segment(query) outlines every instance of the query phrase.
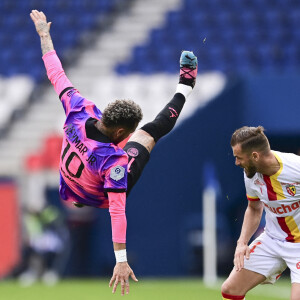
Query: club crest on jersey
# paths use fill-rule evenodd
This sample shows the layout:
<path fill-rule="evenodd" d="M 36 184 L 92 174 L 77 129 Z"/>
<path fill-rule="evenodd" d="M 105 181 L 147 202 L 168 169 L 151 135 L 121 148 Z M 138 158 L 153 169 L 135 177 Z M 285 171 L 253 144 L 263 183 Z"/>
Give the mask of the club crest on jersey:
<path fill-rule="evenodd" d="M 112 179 L 118 181 L 124 177 L 125 173 L 125 168 L 119 165 L 116 166 L 111 169 L 110 176 Z"/>
<path fill-rule="evenodd" d="M 67 96 L 70 97 L 77 91 L 73 88 L 74 89 L 72 89 L 67 92 Z"/>
<path fill-rule="evenodd" d="M 292 196 L 295 196 L 296 192 L 296 187 L 294 185 L 288 184 L 286 187 L 287 192 Z"/>
<path fill-rule="evenodd" d="M 139 153 L 138 149 L 133 147 L 131 149 L 130 147 L 127 151 L 127 154 L 133 157 L 137 157 Z"/>

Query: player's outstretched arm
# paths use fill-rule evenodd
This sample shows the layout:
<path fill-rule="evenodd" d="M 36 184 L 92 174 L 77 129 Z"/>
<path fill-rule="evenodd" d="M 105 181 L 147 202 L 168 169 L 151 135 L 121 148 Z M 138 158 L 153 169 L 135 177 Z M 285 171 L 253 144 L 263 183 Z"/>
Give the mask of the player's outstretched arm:
<path fill-rule="evenodd" d="M 44 55 L 49 52 L 54 50 L 54 48 L 50 33 L 50 30 L 51 22 L 47 22 L 46 16 L 45 15 L 42 11 L 32 10 L 33 11 L 29 14 L 31 18 L 34 23 L 36 30 L 40 37 L 41 41 L 41 47 L 43 55 Z"/>
<path fill-rule="evenodd" d="M 30 14 L 31 19 L 34 23 L 36 30 L 40 37 L 41 41 L 41 47 L 43 55 L 43 58 L 47 73 L 49 79 L 53 85 L 56 92 L 59 96 L 62 101 L 64 102 L 62 99 L 63 94 L 69 89 L 73 88 L 73 85 L 67 77 L 64 71 L 61 63 L 55 51 L 50 34 L 50 30 L 51 22 L 47 22 L 45 14 L 36 10 L 32 10 Z M 67 114 L 69 105 L 67 103 L 63 103 Z"/>
<path fill-rule="evenodd" d="M 124 295 L 126 289 L 126 294 L 130 293 L 129 292 L 129 276 L 135 281 L 139 281 L 136 278 L 134 273 L 130 267 L 127 262 L 126 245 L 126 235 L 127 223 L 125 211 L 126 199 L 126 193 L 120 193 L 108 192 L 109 204 L 109 210 L 111 218 L 112 234 L 113 245 L 116 258 L 116 265 L 113 272 L 113 275 L 109 283 L 109 287 L 114 286 L 112 291 L 114 294 L 116 290 L 119 283 L 121 284 L 121 294 Z"/>
<path fill-rule="evenodd" d="M 240 236 L 237 242 L 237 246 L 235 251 L 234 260 L 234 265 L 237 271 L 240 271 L 244 266 L 244 258 L 249 259 L 250 255 L 250 249 L 248 243 L 250 239 L 256 231 L 260 223 L 262 215 L 263 210 L 263 206 L 261 201 L 249 201 L 248 206 L 246 210 Z"/>

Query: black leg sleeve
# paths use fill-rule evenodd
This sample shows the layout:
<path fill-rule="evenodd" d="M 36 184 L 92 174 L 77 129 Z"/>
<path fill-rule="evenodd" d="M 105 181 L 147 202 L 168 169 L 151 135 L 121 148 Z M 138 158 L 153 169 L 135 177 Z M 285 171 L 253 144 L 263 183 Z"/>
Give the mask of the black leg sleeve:
<path fill-rule="evenodd" d="M 167 134 L 173 129 L 185 102 L 185 98 L 181 93 L 176 93 L 173 98 L 156 117 L 153 121 L 144 125 L 141 129 L 147 132 L 153 137 L 156 143 L 161 137 Z"/>
<path fill-rule="evenodd" d="M 127 195 L 129 195 L 129 193 L 140 177 L 144 168 L 148 162 L 150 157 L 150 154 L 146 148 L 142 145 L 136 142 L 130 141 L 125 145 L 124 150 L 128 156 L 128 164 L 127 185 Z"/>

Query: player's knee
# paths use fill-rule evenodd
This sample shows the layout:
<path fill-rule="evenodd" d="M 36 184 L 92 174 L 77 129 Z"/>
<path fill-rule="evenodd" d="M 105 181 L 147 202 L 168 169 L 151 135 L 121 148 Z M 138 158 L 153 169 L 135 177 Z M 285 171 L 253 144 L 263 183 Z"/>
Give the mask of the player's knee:
<path fill-rule="evenodd" d="M 227 279 L 225 282 L 224 281 L 221 287 L 221 290 L 222 294 L 231 294 L 233 290 L 231 286 L 230 281 L 229 283 Z"/>
<path fill-rule="evenodd" d="M 221 292 L 222 294 L 238 296 L 243 295 L 242 291 L 240 291 L 238 287 L 231 281 L 227 279 L 222 285 L 221 288 Z"/>

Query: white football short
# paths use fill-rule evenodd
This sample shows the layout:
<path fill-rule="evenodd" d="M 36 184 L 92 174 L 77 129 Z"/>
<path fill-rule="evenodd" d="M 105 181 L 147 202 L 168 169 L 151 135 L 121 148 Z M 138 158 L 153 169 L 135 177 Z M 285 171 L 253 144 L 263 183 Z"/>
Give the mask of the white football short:
<path fill-rule="evenodd" d="M 285 241 L 281 241 L 274 239 L 270 237 L 264 232 L 257 238 L 251 243 L 250 247 L 251 251 L 249 260 L 245 259 L 244 262 L 244 268 L 258 273 L 263 275 L 267 278 L 264 283 L 274 283 L 281 275 L 284 270 L 288 267 L 290 270 L 291 278 L 291 282 L 300 283 L 300 243 L 292 243 Z"/>

